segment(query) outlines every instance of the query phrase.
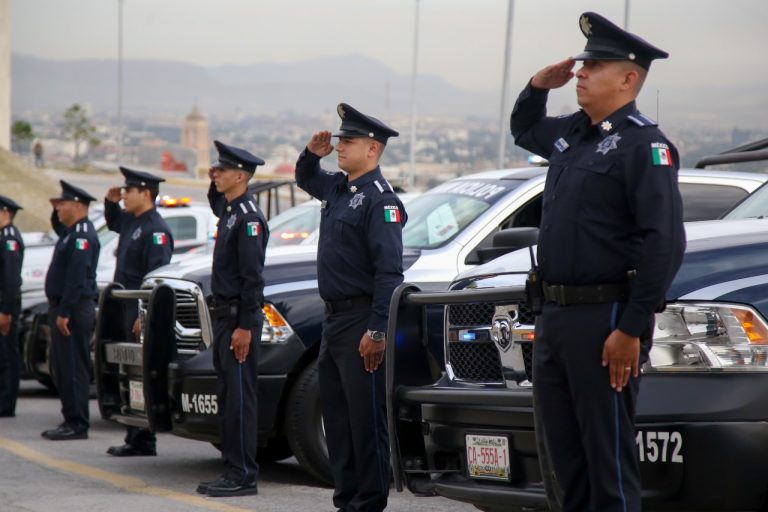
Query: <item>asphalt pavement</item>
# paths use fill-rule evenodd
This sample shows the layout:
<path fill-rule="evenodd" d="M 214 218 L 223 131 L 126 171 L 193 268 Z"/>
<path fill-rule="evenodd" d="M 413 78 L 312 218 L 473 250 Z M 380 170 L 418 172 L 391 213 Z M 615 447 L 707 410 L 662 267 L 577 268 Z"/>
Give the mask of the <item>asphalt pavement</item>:
<path fill-rule="evenodd" d="M 66 441 L 49 441 L 39 436 L 43 430 L 54 427 L 61 422 L 60 403 L 57 396 L 34 381 L 23 381 L 15 418 L 0 418 L 0 512 L 100 512 L 104 511 L 143 512 L 150 510 L 173 512 L 210 510 L 227 512 L 250 511 L 267 512 L 336 511 L 332 504 L 332 489 L 318 483 L 303 472 L 294 459 L 262 465 L 259 478 L 259 496 L 231 498 L 208 498 L 194 492 L 198 482 L 215 478 L 223 471 L 218 450 L 208 443 L 184 439 L 165 433 L 158 434 L 158 457 L 115 458 L 104 453 L 109 446 L 122 443 L 124 428 L 100 418 L 96 401 L 91 399 L 91 427 L 88 440 Z M 392 490 L 388 510 L 410 512 L 469 512 L 477 509 L 468 505 L 440 498 L 418 498 L 407 492 L 399 493 Z"/>

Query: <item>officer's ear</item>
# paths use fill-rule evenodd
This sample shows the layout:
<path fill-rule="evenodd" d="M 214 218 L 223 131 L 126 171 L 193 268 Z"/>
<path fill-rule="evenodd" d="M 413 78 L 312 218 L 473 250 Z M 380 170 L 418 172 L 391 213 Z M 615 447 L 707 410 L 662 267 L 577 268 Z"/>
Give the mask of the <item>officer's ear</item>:
<path fill-rule="evenodd" d="M 370 140 L 369 144 L 368 155 L 370 158 L 374 158 L 379 159 L 383 153 L 385 145 L 380 142 L 375 140 Z"/>

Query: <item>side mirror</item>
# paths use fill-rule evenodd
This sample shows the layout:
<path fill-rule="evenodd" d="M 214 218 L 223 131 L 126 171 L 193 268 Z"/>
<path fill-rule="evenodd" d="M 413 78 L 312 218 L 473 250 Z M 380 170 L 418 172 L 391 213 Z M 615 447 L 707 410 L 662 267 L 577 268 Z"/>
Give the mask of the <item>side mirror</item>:
<path fill-rule="evenodd" d="M 534 227 L 518 227 L 516 228 L 510 228 L 501 230 L 493 236 L 492 247 L 497 248 L 511 248 L 510 251 L 538 244 L 539 229 Z"/>

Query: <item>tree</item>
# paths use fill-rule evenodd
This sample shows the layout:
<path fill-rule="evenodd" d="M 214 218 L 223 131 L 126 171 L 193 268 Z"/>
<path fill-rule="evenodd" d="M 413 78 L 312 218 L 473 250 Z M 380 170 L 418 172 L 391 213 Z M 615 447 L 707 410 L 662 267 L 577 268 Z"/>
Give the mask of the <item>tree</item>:
<path fill-rule="evenodd" d="M 92 145 L 97 145 L 101 142 L 95 135 L 96 129 L 91 123 L 84 109 L 78 104 L 74 104 L 64 112 L 64 122 L 63 133 L 65 137 L 73 141 L 75 151 L 74 158 L 74 162 L 78 163 L 80 152 L 80 146 L 82 142 L 86 142 Z"/>
<path fill-rule="evenodd" d="M 21 153 L 25 153 L 29 151 L 29 145 L 35 136 L 30 123 L 22 120 L 18 120 L 11 126 L 12 148 L 14 152 Z"/>

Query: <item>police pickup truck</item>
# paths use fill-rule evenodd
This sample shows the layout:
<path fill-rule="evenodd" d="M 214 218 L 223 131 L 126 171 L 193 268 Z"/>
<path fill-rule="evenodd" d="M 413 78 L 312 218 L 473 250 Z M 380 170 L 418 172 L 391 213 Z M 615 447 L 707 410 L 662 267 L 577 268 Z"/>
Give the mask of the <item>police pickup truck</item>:
<path fill-rule="evenodd" d="M 158 269 L 146 277 L 141 292 L 120 291 L 114 284 L 102 296 L 96 335 L 96 381 L 100 410 L 103 418 L 217 444 L 218 440 L 216 385 L 211 346 L 212 339 L 209 307 L 211 255 L 203 255 Z M 265 322 L 260 342 L 259 370 L 258 431 L 260 460 L 280 460 L 293 454 L 308 473 L 325 482 L 331 481 L 317 391 L 317 357 L 325 308 L 317 292 L 315 245 L 268 248 L 265 267 Z M 409 220 L 403 232 L 405 278 L 429 289 L 444 289 L 457 273 L 491 260 L 511 247 L 492 247 L 493 235 L 503 228 L 538 226 L 546 168 L 524 169 L 491 171 L 453 179 L 408 202 Z M 685 215 L 694 218 L 715 218 L 766 179 L 760 175 L 690 170 L 680 172 L 680 185 L 689 208 Z M 116 329 L 121 300 L 139 300 L 144 327 L 142 344 L 124 340 Z M 436 332 L 438 343 L 443 335 Z"/>

